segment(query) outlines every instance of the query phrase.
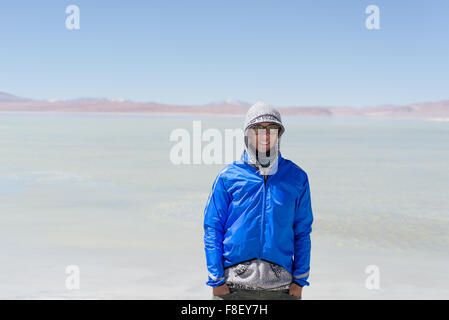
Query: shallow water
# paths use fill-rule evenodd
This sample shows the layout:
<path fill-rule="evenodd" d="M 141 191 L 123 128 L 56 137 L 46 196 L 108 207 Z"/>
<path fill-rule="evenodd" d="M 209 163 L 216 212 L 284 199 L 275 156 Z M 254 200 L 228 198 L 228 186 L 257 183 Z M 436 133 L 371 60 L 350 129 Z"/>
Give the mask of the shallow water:
<path fill-rule="evenodd" d="M 170 150 L 176 144 L 168 139 L 175 128 L 183 128 L 192 133 L 192 121 L 201 120 L 203 130 L 208 128 L 225 129 L 241 128 L 242 117 L 195 116 L 179 115 L 2 113 L 0 117 L 0 211 L 1 217 L 0 298 L 40 298 L 209 299 L 211 290 L 204 285 L 207 279 L 202 244 L 202 222 L 204 206 L 214 179 L 224 164 L 174 165 L 170 160 Z M 449 128 L 448 123 L 413 120 L 352 118 L 348 119 L 284 117 L 286 132 L 282 138 L 281 149 L 283 156 L 292 160 L 305 170 L 309 177 L 315 221 L 312 236 L 311 286 L 305 289 L 304 298 L 375 298 L 449 298 L 449 277 L 447 273 L 449 241 Z M 365 267 L 370 264 L 379 265 L 381 280 L 380 290 L 368 290 L 365 286 Z M 66 266 L 75 264 L 80 267 L 80 290 L 66 289 Z"/>

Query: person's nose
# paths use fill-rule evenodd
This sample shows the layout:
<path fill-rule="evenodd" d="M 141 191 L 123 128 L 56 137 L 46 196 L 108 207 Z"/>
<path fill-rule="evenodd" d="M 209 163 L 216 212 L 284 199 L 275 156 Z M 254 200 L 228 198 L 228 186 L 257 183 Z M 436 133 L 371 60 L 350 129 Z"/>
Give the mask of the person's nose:
<path fill-rule="evenodd" d="M 260 138 L 263 143 L 264 142 L 269 142 L 270 138 L 270 137 L 269 133 L 265 132 L 264 131 L 262 135 L 260 135 Z"/>

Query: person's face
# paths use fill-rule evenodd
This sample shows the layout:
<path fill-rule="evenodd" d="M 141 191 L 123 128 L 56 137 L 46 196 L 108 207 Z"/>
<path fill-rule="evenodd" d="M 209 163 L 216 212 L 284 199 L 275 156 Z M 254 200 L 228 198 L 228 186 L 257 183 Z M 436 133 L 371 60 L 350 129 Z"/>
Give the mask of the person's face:
<path fill-rule="evenodd" d="M 279 125 L 273 123 L 267 122 L 263 122 L 252 127 L 249 131 L 249 137 L 256 147 L 259 152 L 265 152 L 271 149 L 275 144 L 278 138 L 279 129 Z"/>

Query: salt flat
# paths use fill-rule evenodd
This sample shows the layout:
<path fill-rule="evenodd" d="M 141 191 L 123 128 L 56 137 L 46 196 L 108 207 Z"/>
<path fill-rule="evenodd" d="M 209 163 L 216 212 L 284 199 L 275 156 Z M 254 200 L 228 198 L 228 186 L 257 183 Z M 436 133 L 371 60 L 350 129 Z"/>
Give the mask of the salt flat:
<path fill-rule="evenodd" d="M 172 165 L 169 155 L 173 142 L 169 141 L 170 132 L 177 128 L 191 129 L 193 120 L 201 120 L 203 128 L 229 129 L 241 128 L 243 120 L 238 117 L 211 116 L 114 114 L 8 114 L 0 114 L 0 205 L 0 251 L 0 299 L 210 299 L 210 289 L 204 285 L 207 278 L 202 240 L 202 222 L 204 206 L 215 176 L 225 164 Z M 346 118 L 304 118 L 291 116 L 284 119 L 286 130 L 281 146 L 283 156 L 294 161 L 308 173 L 315 220 L 312 235 L 311 286 L 304 289 L 304 299 L 449 299 L 449 276 L 447 272 L 449 241 L 449 168 L 449 127 L 447 123 L 415 120 Z M 70 291 L 65 286 L 67 265 L 78 265 L 80 270 L 80 289 Z M 366 286 L 368 265 L 377 265 L 380 277 L 379 289 L 369 290 Z"/>

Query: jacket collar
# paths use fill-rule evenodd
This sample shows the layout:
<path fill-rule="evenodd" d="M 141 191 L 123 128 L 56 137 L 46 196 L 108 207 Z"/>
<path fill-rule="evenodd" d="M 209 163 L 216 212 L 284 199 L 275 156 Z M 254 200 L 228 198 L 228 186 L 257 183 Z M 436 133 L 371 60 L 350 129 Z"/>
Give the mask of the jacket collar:
<path fill-rule="evenodd" d="M 255 172 L 259 172 L 258 171 L 257 167 L 249 162 L 250 160 L 246 150 L 243 152 L 241 157 L 240 160 L 249 167 Z M 280 151 L 279 152 L 277 160 L 277 166 L 281 165 L 283 161 L 284 157 L 283 159 L 282 155 Z"/>

